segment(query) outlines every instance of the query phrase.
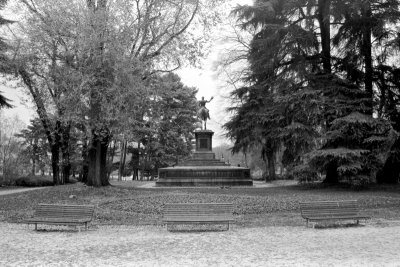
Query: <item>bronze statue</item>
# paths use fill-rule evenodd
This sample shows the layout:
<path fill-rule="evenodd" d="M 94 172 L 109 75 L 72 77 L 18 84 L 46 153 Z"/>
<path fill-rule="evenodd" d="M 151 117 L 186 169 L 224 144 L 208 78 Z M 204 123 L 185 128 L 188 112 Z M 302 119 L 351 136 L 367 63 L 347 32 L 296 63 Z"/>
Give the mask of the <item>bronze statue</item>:
<path fill-rule="evenodd" d="M 210 119 L 209 110 L 205 107 L 206 103 L 209 103 L 213 98 L 212 96 L 209 101 L 203 99 L 205 98 L 203 96 L 201 100 L 199 100 L 199 105 L 200 107 L 198 111 L 198 117 L 203 120 L 204 124 L 204 128 L 206 131 L 206 124 L 208 118 L 208 120 Z"/>

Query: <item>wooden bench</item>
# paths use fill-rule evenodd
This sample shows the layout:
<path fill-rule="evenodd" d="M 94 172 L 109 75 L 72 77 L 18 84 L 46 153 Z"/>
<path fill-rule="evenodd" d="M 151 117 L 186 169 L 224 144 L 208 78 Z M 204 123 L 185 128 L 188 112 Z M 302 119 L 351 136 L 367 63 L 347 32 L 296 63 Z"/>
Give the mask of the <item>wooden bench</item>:
<path fill-rule="evenodd" d="M 163 210 L 163 220 L 167 225 L 167 230 L 169 230 L 168 226 L 176 224 L 227 224 L 227 230 L 229 230 L 229 224 L 234 220 L 232 215 L 233 209 L 233 203 L 188 203 L 184 204 L 180 203 L 169 203 L 164 205 Z"/>
<path fill-rule="evenodd" d="M 37 230 L 37 225 L 40 224 L 65 225 L 85 225 L 85 229 L 87 230 L 87 225 L 92 219 L 94 211 L 94 205 L 66 205 L 44 204 L 39 204 L 36 209 L 33 217 L 24 221 L 28 224 L 35 224 L 35 230 Z"/>
<path fill-rule="evenodd" d="M 359 215 L 359 209 L 356 200 L 346 200 L 344 201 L 326 201 L 306 202 L 300 203 L 301 216 L 307 221 L 307 228 L 309 222 L 327 221 L 336 220 L 355 220 L 358 225 L 360 220 L 366 220 L 371 218 L 365 216 Z"/>

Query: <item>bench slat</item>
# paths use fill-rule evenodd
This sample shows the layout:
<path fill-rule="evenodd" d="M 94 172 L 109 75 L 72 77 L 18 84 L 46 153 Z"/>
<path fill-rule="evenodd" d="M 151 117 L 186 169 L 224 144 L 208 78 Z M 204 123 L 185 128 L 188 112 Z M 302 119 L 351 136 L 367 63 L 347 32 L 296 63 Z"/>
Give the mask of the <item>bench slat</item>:
<path fill-rule="evenodd" d="M 350 220 L 369 219 L 369 217 L 359 215 L 359 209 L 356 200 L 345 200 L 343 201 L 324 201 L 308 202 L 304 202 L 300 203 L 301 216 L 308 221 L 336 220 Z"/>
<path fill-rule="evenodd" d="M 166 203 L 163 208 L 163 221 L 167 223 L 167 229 L 169 224 L 183 224 L 222 223 L 227 223 L 229 228 L 229 222 L 233 221 L 233 203 Z"/>
<path fill-rule="evenodd" d="M 94 211 L 94 205 L 71 205 L 43 204 L 39 204 L 36 208 L 33 217 L 24 221 L 29 224 L 35 224 L 37 228 L 37 224 L 53 224 L 72 225 L 83 224 L 87 225 L 92 219 Z"/>

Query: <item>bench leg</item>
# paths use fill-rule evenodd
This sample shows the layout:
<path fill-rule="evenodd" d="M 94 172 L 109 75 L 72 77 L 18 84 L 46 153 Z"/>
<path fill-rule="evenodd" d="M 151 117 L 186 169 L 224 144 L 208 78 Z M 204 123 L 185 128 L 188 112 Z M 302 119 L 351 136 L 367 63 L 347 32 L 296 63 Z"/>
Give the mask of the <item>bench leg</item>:
<path fill-rule="evenodd" d="M 85 231 L 87 231 L 88 230 L 87 223 L 86 221 L 85 223 Z"/>
<path fill-rule="evenodd" d="M 228 221 L 228 225 L 227 229 L 228 231 L 230 227 L 230 223 Z"/>
<path fill-rule="evenodd" d="M 35 223 L 35 231 L 37 231 L 37 223 Z"/>
<path fill-rule="evenodd" d="M 308 229 L 308 225 L 309 221 L 310 220 L 306 219 L 306 226 Z"/>

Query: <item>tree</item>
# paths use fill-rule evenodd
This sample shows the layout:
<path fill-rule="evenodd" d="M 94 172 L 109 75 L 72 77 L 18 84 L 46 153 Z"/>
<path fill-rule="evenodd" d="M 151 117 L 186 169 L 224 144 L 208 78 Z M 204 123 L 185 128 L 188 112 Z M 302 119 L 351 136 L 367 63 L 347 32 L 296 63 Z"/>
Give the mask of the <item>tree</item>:
<path fill-rule="evenodd" d="M 196 97 L 197 89 L 189 87 L 183 85 L 178 75 L 172 74 L 160 75 L 154 85 L 156 94 L 154 98 L 154 116 L 150 119 L 155 130 L 153 137 L 148 140 L 157 140 L 150 143 L 151 151 L 150 155 L 155 162 L 155 168 L 163 167 L 173 165 L 178 163 L 179 159 L 187 157 L 192 149 L 191 144 L 193 137 L 193 133 L 199 120 L 197 117 L 197 102 Z"/>
<path fill-rule="evenodd" d="M 31 171 L 31 175 L 35 175 L 37 171 L 38 167 L 43 173 L 48 161 L 48 155 L 49 149 L 47 142 L 47 138 L 40 120 L 36 119 L 33 119 L 28 127 L 17 134 L 15 136 L 22 139 L 22 144 L 24 148 L 24 151 L 30 160 L 32 168 Z"/>
<path fill-rule="evenodd" d="M 307 72 L 316 68 L 316 62 L 318 58 L 315 35 L 312 29 L 302 28 L 301 23 L 307 18 L 306 14 L 302 13 L 298 3 L 290 1 L 257 1 L 253 7 L 245 6 L 237 8 L 234 12 L 239 14 L 239 19 L 244 20 L 243 27 L 252 27 L 258 31 L 253 38 L 248 55 L 251 71 L 246 80 L 254 85 L 236 89 L 233 94 L 241 100 L 236 112 L 240 114 L 242 109 L 244 114 L 233 119 L 234 124 L 226 124 L 228 131 L 232 132 L 232 128 L 241 127 L 243 134 L 229 134 L 237 140 L 235 144 L 239 150 L 245 148 L 250 144 L 263 146 L 263 154 L 268 160 L 270 178 L 275 178 L 274 160 L 276 151 L 281 147 L 284 140 L 290 147 L 304 147 L 304 144 L 312 144 L 316 129 L 307 120 L 315 121 L 316 117 L 310 117 L 316 110 L 316 101 L 312 101 L 309 106 L 298 100 L 306 98 L 315 99 L 318 94 L 318 90 L 303 90 L 308 79 Z M 294 13 L 301 18 L 293 21 L 288 14 Z M 299 131 L 310 140 L 298 139 Z M 251 123 L 246 123 L 249 118 L 252 118 Z M 250 138 L 249 133 L 256 136 Z M 296 140 L 303 143 L 297 145 Z M 289 96 L 294 94 L 297 98 Z M 292 142 L 288 141 L 292 137 Z"/>
<path fill-rule="evenodd" d="M 314 151 L 309 154 L 310 158 L 310 164 L 316 169 L 320 171 L 326 171 L 326 177 L 325 182 L 343 182 L 355 185 L 366 185 L 372 182 L 376 182 L 376 172 L 383 167 L 384 161 L 382 155 L 390 148 L 391 142 L 396 135 L 392 132 L 392 128 L 389 122 L 381 119 L 374 119 L 369 116 L 356 112 L 354 112 L 349 115 L 335 120 L 327 133 L 327 138 L 325 143 L 321 149 Z"/>
<path fill-rule="evenodd" d="M 210 20 L 204 27 L 209 27 L 215 19 L 216 12 L 211 9 L 219 1 L 199 1 L 187 2 L 182 0 L 166 1 L 143 0 L 139 1 L 110 2 L 105 0 L 68 2 L 62 1 L 21 1 L 31 15 L 27 20 L 25 36 L 19 41 L 23 43 L 26 36 L 30 37 L 17 54 L 22 55 L 19 59 L 18 72 L 38 106 L 38 113 L 48 134 L 49 144 L 57 144 L 62 149 L 65 145 L 71 125 L 70 121 L 74 119 L 83 126 L 89 141 L 88 146 L 88 176 L 86 180 L 89 185 L 100 186 L 108 184 L 105 167 L 108 144 L 113 133 L 125 128 L 117 120 L 124 117 L 129 107 L 139 106 L 132 118 L 141 120 L 139 112 L 146 102 L 140 102 L 144 97 L 136 97 L 146 90 L 144 85 L 147 79 L 159 71 L 170 71 L 181 66 L 185 60 L 196 64 L 197 55 L 204 55 L 204 36 L 197 36 L 188 32 L 189 27 L 200 26 L 201 19 Z M 51 89 L 55 97 L 52 104 L 57 112 L 58 121 L 51 127 L 48 113 L 51 109 L 46 109 L 48 94 L 42 92 L 39 88 Z M 58 163 L 57 151 L 54 151 L 53 161 Z M 53 168 L 58 168 L 55 162 Z"/>
<path fill-rule="evenodd" d="M 187 52 L 196 52 L 201 51 L 196 47 L 189 47 L 192 42 L 186 43 L 181 40 L 188 41 L 186 31 L 194 20 L 200 9 L 200 0 L 190 3 L 181 0 L 165 2 L 147 0 L 149 1 L 137 1 L 127 8 L 117 9 L 130 19 L 130 24 L 123 24 L 122 31 L 117 32 L 117 37 L 128 34 L 129 38 L 123 38 L 127 43 L 121 43 L 119 48 L 123 51 L 124 55 L 128 55 L 125 59 L 128 64 L 140 65 L 149 72 L 140 75 L 145 78 L 161 67 L 170 71 L 171 64 L 174 69 L 181 67 L 182 54 L 188 56 Z M 98 96 L 93 92 L 90 96 L 91 102 L 89 114 L 95 115 L 90 117 L 91 123 L 97 125 L 92 130 L 92 139 L 89 151 L 89 183 L 96 186 L 108 184 L 104 177 L 99 178 L 104 171 L 106 153 L 109 140 L 109 126 L 99 116 L 104 113 Z M 116 74 L 112 74 L 110 66 L 106 64 L 99 58 L 104 58 L 107 46 L 106 30 L 110 25 L 104 25 L 106 12 L 106 1 L 88 1 L 88 7 L 90 11 L 93 30 L 96 50 L 94 51 L 95 59 L 99 60 L 99 64 L 91 68 L 96 70 L 98 77 L 92 86 L 92 90 L 96 87 L 96 93 L 103 91 L 105 87 L 116 78 Z M 196 59 L 191 54 L 189 59 Z M 113 38 L 112 42 L 119 38 Z M 107 78 L 106 73 L 111 74 Z"/>
<path fill-rule="evenodd" d="M 237 89 L 232 94 L 241 101 L 233 110 L 235 114 L 230 123 L 226 124 L 230 136 L 236 139 L 235 146 L 239 149 L 245 149 L 251 144 L 268 146 L 263 150 L 270 153 L 270 159 L 277 148 L 284 147 L 283 162 L 288 168 L 301 164 L 305 161 L 303 154 L 322 147 L 319 153 L 324 153 L 324 145 L 336 121 L 355 112 L 372 115 L 374 94 L 372 87 L 374 73 L 372 42 L 389 41 L 390 30 L 385 26 L 398 20 L 398 3 L 394 1 L 339 1 L 329 0 L 307 1 L 279 1 L 259 0 L 252 6 L 239 6 L 234 11 L 243 22 L 242 27 L 253 27 L 257 32 L 254 36 L 248 54 L 250 71 L 246 79 L 250 84 Z M 334 160 L 329 164 L 324 164 L 328 182 L 337 179 L 341 165 L 335 165 Z M 363 136 L 374 135 L 373 131 L 364 128 Z M 390 140 L 389 135 L 381 135 L 381 139 Z M 331 41 L 331 28 L 335 33 L 335 38 Z M 370 122 L 373 129 L 379 122 Z M 345 149 L 336 152 L 343 152 L 342 157 L 346 157 Z M 362 57 L 355 57 L 359 51 Z M 340 77 L 348 77 L 348 82 Z M 334 45 L 338 50 L 331 50 Z M 354 149 L 350 145 L 347 149 Z"/>
<path fill-rule="evenodd" d="M 20 145 L 19 138 L 14 135 L 23 128 L 23 124 L 17 117 L 9 118 L 11 117 L 6 117 L 0 113 L 0 122 L 2 127 L 0 129 L 0 170 L 2 174 L 2 179 L 1 184 L 4 184 L 6 180 L 10 180 L 15 178 L 21 173 L 23 169 L 21 165 L 22 161 L 22 146 Z"/>
<path fill-rule="evenodd" d="M 375 67 L 379 61 L 387 57 L 384 55 L 375 54 L 373 47 L 375 43 L 382 47 L 386 47 L 385 43 L 394 38 L 394 33 L 391 28 L 398 22 L 400 13 L 398 1 L 389 0 L 381 1 L 374 1 L 359 0 L 355 1 L 333 1 L 332 10 L 332 16 L 334 20 L 334 25 L 338 25 L 337 32 L 332 40 L 341 57 L 337 58 L 336 66 L 339 71 L 344 71 L 348 79 L 357 83 L 363 83 L 365 91 L 369 93 L 370 107 L 368 114 L 372 115 L 375 103 L 374 85 L 377 81 Z M 387 54 L 387 50 L 383 49 L 383 54 Z"/>
<path fill-rule="evenodd" d="M 8 45 L 3 37 L 0 37 L 0 72 L 4 72 L 9 73 L 10 71 L 10 65 L 8 57 L 6 56 L 6 52 L 8 48 Z M 3 108 L 10 108 L 13 106 L 10 104 L 10 100 L 3 96 L 1 90 L 0 93 L 0 109 Z M 11 21 L 6 19 L 1 16 L 0 17 L 0 27 L 9 24 L 13 22 Z M 0 10 L 4 9 L 5 6 L 7 2 L 7 0 L 0 0 Z"/>

